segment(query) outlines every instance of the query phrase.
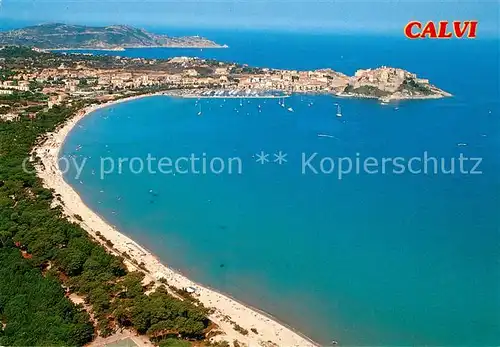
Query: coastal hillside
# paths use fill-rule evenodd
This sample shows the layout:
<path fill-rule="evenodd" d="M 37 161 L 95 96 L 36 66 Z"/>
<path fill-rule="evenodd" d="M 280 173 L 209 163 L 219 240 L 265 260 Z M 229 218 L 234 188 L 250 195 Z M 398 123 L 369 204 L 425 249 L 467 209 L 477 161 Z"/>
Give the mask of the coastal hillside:
<path fill-rule="evenodd" d="M 223 47 L 205 38 L 197 36 L 172 37 L 165 35 L 161 35 L 150 33 L 145 30 L 124 25 L 118 25 L 103 27 L 98 27 L 78 25 L 70 25 L 58 23 L 51 23 L 32 26 L 0 33 L 0 45 L 13 45 L 30 46 L 42 49 L 120 49 L 136 47 L 197 47 L 208 48 Z"/>

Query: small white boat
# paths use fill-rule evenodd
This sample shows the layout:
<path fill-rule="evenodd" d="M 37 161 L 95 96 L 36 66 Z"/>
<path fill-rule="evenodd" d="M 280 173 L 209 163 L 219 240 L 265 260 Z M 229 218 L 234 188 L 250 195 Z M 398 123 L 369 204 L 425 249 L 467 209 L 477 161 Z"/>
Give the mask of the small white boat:
<path fill-rule="evenodd" d="M 316 136 L 320 137 L 331 138 L 335 138 L 333 136 L 325 134 L 319 134 Z"/>
<path fill-rule="evenodd" d="M 290 106 L 287 110 L 290 112 L 294 112 L 293 108 L 291 107 Z"/>
<path fill-rule="evenodd" d="M 342 117 L 341 108 L 342 107 L 338 104 L 336 104 L 337 106 L 337 111 L 336 116 L 338 117 Z"/>

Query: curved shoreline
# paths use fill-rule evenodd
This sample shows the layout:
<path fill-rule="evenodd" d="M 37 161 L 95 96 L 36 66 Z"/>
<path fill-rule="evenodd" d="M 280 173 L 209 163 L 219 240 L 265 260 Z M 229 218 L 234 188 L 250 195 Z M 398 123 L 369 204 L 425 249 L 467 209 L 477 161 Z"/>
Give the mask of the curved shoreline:
<path fill-rule="evenodd" d="M 197 298 L 207 307 L 215 307 L 215 312 L 209 317 L 223 331 L 224 335 L 217 335 L 217 340 L 226 340 L 230 342 L 237 340 L 250 346 L 269 345 L 269 340 L 279 346 L 292 346 L 303 347 L 320 345 L 263 311 L 242 303 L 237 300 L 208 287 L 192 281 L 177 271 L 162 264 L 155 255 L 113 227 L 84 203 L 78 193 L 65 181 L 62 173 L 58 167 L 59 154 L 66 138 L 77 123 L 83 118 L 97 110 L 120 103 L 147 97 L 161 95 L 169 95 L 169 92 L 153 93 L 119 99 L 104 104 L 88 107 L 80 111 L 52 133 L 46 134 L 45 141 L 33 149 L 32 155 L 40 157 L 42 165 L 36 165 L 37 175 L 42 179 L 44 186 L 55 191 L 63 202 L 61 206 L 70 220 L 78 223 L 98 242 L 115 254 L 120 256 L 125 252 L 139 264 L 143 263 L 149 273 L 145 272 L 145 280 L 158 282 L 163 278 L 167 280 L 168 284 L 180 289 L 192 286 L 197 288 L 196 293 Z M 227 317 L 249 331 L 247 335 L 243 335 L 235 330 Z M 113 248 L 106 247 L 103 241 L 97 236 L 97 232 L 113 243 Z M 138 266 L 125 259 L 126 266 L 132 270 L 139 270 Z M 75 215 L 81 216 L 82 221 L 76 220 Z M 254 327 L 258 333 L 249 330 Z"/>

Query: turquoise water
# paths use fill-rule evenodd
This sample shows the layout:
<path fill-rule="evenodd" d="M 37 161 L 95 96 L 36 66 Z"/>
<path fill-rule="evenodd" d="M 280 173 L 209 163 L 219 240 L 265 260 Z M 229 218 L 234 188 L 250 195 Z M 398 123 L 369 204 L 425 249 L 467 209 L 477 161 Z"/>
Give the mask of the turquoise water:
<path fill-rule="evenodd" d="M 195 279 L 263 309 L 323 344 L 335 339 L 346 345 L 496 345 L 500 344 L 499 249 L 499 128 L 498 41 L 411 42 L 394 38 L 363 38 L 320 35 L 269 33 L 265 36 L 250 32 L 235 34 L 218 32 L 208 36 L 230 45 L 228 50 L 182 50 L 152 49 L 117 52 L 128 56 L 166 57 L 176 55 L 197 55 L 273 67 L 299 69 L 329 67 L 351 74 L 355 69 L 388 65 L 401 67 L 420 74 L 456 96 L 450 99 L 408 102 L 387 106 L 368 100 L 335 99 L 329 96 L 293 96 L 286 101 L 296 112 L 288 112 L 273 100 L 246 100 L 241 107 L 238 100 L 202 100 L 203 117 L 198 117 L 195 100 L 155 97 L 125 103 L 97 111 L 80 122 L 66 142 L 62 154 L 88 159 L 81 177 L 76 179 L 72 170 L 66 177 L 90 206 L 117 227 L 159 255 L 164 262 Z M 330 174 L 301 173 L 301 154 L 318 153 L 318 157 L 389 157 L 422 157 L 425 150 L 431 156 L 449 159 L 461 155 L 483 158 L 480 175 L 448 174 L 349 174 L 338 180 L 337 172 Z M 148 152 L 153 157 L 203 156 L 241 159 L 242 174 L 134 174 L 128 169 L 99 178 L 100 157 L 125 158 L 139 157 L 146 160 Z M 264 151 L 272 155 L 280 150 L 288 154 L 286 163 L 256 164 L 254 154 Z M 334 102 L 341 102 L 344 117 L 336 119 Z"/>

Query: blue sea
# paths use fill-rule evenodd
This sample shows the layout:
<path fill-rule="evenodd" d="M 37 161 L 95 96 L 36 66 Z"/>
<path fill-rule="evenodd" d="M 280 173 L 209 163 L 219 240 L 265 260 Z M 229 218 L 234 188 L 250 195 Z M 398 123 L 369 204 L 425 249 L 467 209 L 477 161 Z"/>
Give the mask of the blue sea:
<path fill-rule="evenodd" d="M 294 69 L 330 68 L 350 75 L 360 68 L 373 68 L 384 65 L 405 68 L 455 95 L 448 99 L 405 102 L 383 105 L 373 100 L 338 99 L 330 96 L 295 95 L 287 99 L 285 109 L 275 99 L 261 100 L 215 99 L 182 99 L 159 96 L 123 103 L 97 111 L 80 122 L 67 139 L 61 155 L 88 160 L 80 178 L 75 178 L 75 169 L 65 176 L 89 206 L 118 228 L 158 255 L 163 262 L 200 282 L 268 312 L 324 345 L 335 339 L 343 345 L 402 345 L 483 346 L 500 344 L 500 227 L 499 40 L 474 40 L 412 41 L 397 37 L 246 31 L 237 32 L 207 31 L 198 33 L 230 46 L 227 50 L 135 49 L 122 52 L 93 52 L 134 57 L 161 58 L 186 55 L 246 63 L 253 66 Z M 187 161 L 182 161 L 176 173 L 136 173 L 140 168 L 136 160 L 131 170 L 127 163 L 100 178 L 99 162 L 118 164 L 118 158 L 148 157 L 176 159 L 193 155 L 217 166 L 225 158 L 238 158 L 241 165 L 217 174 L 180 173 L 191 168 Z M 455 173 L 434 172 L 431 160 L 426 174 L 415 159 L 412 172 L 397 173 L 389 163 L 382 173 L 382 158 L 424 158 L 435 157 L 449 171 L 455 159 Z M 360 159 L 361 168 L 339 176 L 339 158 Z M 378 172 L 361 167 L 367 158 L 378 163 Z M 315 155 L 311 167 L 303 168 L 303 156 Z M 477 160 L 459 161 L 459 157 L 482 158 L 478 167 L 471 173 Z M 257 163 L 259 153 L 267 154 L 269 162 Z M 335 102 L 341 104 L 343 117 L 337 118 Z M 281 165 L 275 160 L 280 151 L 287 156 Z"/>

